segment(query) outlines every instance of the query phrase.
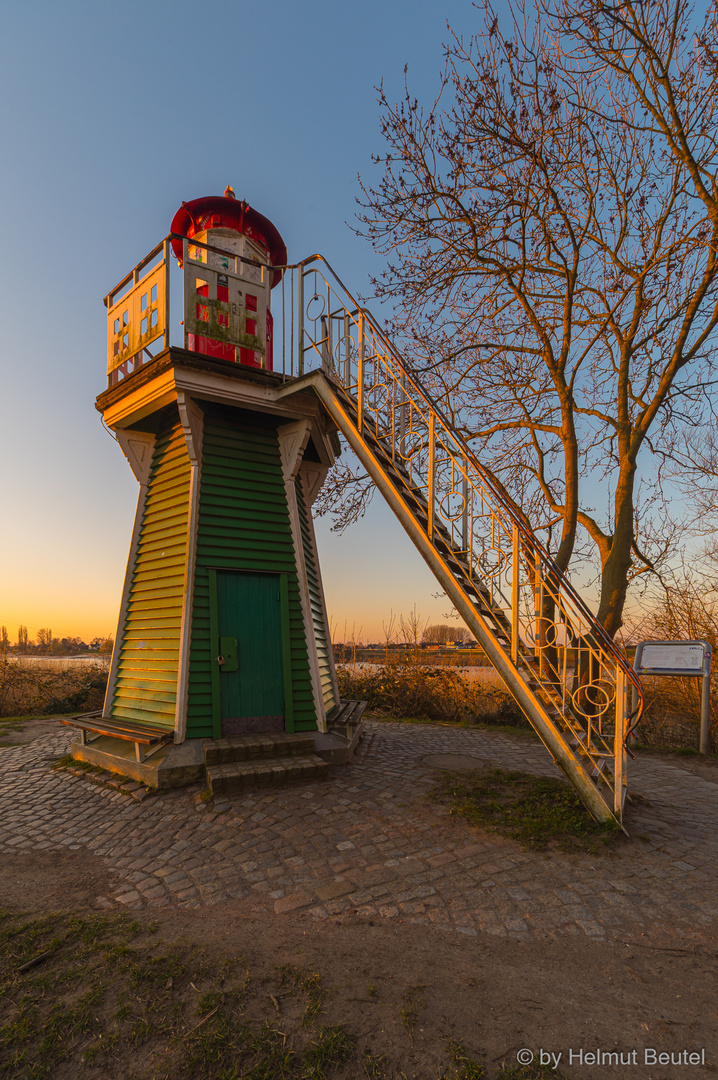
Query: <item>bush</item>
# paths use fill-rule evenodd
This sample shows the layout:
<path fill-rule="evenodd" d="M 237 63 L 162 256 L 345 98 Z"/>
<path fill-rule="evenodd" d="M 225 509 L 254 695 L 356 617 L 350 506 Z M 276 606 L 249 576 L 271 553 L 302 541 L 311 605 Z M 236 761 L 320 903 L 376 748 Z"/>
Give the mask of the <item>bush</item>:
<path fill-rule="evenodd" d="M 106 671 L 95 667 L 68 667 L 60 669 L 49 665 L 43 666 L 33 663 L 27 664 L 19 660 L 0 658 L 0 717 L 18 715 L 86 712 L 102 708 L 108 675 Z"/>
<path fill-rule="evenodd" d="M 448 668 L 399 663 L 373 667 L 337 667 L 337 673 L 341 697 L 367 701 L 370 710 L 398 719 L 408 717 L 430 721 L 472 724 L 479 723 L 497 723 L 515 726 L 529 726 L 523 714 L 506 691 L 490 685 L 487 679 L 475 678 L 470 681 L 457 672 Z"/>
<path fill-rule="evenodd" d="M 700 740 L 701 678 L 663 677 L 641 677 L 645 700 L 645 710 L 636 734 L 640 745 L 668 749 L 698 749 Z M 709 743 L 712 754 L 718 752 L 718 741 L 715 718 L 718 713 L 718 695 L 716 687 L 712 685 L 711 690 Z"/>

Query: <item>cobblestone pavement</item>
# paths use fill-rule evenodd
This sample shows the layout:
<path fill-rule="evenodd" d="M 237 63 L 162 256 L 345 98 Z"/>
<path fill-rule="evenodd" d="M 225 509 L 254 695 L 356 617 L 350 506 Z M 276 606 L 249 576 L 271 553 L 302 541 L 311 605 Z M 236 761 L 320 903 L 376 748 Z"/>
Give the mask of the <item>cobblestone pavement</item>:
<path fill-rule="evenodd" d="M 649 800 L 631 808 L 627 825 L 633 838 L 612 855 L 544 854 L 527 851 L 514 841 L 477 830 L 422 798 L 438 776 L 421 758 L 445 753 L 473 755 L 485 763 L 550 775 L 556 772 L 544 749 L 533 739 L 472 730 L 393 723 L 366 723 L 367 732 L 352 765 L 331 768 L 329 780 L 260 793 L 207 807 L 197 796 L 197 788 L 158 795 L 139 804 L 118 791 L 97 787 L 50 765 L 69 748 L 69 731 L 0 751 L 0 851 L 85 849 L 102 858 L 119 883 L 110 896 L 97 898 L 99 907 L 195 907 L 251 897 L 279 913 L 299 909 L 321 919 L 348 912 L 383 920 L 399 916 L 474 936 L 481 932 L 518 939 L 584 934 L 596 938 L 633 938 L 650 929 L 687 936 L 714 928 L 718 907 L 715 886 L 718 863 L 718 785 L 654 757 L 631 763 L 631 788 Z"/>

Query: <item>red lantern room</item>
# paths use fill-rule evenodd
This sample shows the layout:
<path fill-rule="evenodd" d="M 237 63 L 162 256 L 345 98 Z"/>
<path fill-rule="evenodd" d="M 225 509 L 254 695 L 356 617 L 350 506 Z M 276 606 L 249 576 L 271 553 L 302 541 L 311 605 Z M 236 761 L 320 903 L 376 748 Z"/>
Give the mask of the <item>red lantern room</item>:
<path fill-rule="evenodd" d="M 172 220 L 172 249 L 185 269 L 185 294 L 184 303 L 186 348 L 214 358 L 272 371 L 273 326 L 270 304 L 271 289 L 280 281 L 287 258 L 286 247 L 275 225 L 244 202 L 237 200 L 231 187 L 227 187 L 223 196 L 210 196 L 183 203 Z"/>

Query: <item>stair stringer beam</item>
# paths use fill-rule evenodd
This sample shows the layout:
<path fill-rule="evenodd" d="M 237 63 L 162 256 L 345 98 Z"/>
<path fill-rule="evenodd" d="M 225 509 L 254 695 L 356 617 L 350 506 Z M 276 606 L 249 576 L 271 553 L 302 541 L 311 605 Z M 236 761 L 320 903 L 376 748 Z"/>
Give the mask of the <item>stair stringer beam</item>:
<path fill-rule="evenodd" d="M 620 823 L 557 730 L 539 698 L 535 695 L 496 639 L 490 628 L 467 596 L 443 559 L 398 493 L 382 466 L 380 461 L 369 448 L 321 373 L 317 373 L 303 382 L 305 386 L 309 383 L 361 462 L 432 572 L 454 604 L 467 626 L 474 634 L 507 687 L 531 723 L 545 747 L 577 792 L 593 817 L 599 822 L 614 821 Z"/>

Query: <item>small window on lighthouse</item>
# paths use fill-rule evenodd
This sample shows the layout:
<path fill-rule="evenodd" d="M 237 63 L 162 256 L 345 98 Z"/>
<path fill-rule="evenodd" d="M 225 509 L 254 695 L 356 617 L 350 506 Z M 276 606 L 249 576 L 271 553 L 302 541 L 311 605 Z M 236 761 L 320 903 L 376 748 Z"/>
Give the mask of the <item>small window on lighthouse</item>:
<path fill-rule="evenodd" d="M 151 314 L 150 322 L 150 326 L 155 327 L 158 322 L 158 314 L 157 310 L 153 310 Z"/>
<path fill-rule="evenodd" d="M 209 322 L 209 307 L 205 305 L 197 304 L 196 307 L 196 316 L 198 321 Z"/>
<path fill-rule="evenodd" d="M 252 311 L 257 311 L 257 298 L 255 295 L 247 294 L 246 300 L 246 304 L 247 310 Z"/>
<path fill-rule="evenodd" d="M 246 333 L 252 335 L 256 335 L 257 329 L 257 324 L 256 320 L 251 318 L 247 317 L 246 322 Z"/>
<path fill-rule="evenodd" d="M 146 316 L 141 319 L 141 336 L 147 333 L 147 318 Z"/>
<path fill-rule="evenodd" d="M 141 298 L 141 311 L 145 311 L 147 307 L 147 294 L 143 294 Z"/>
<path fill-rule="evenodd" d="M 129 311 L 125 311 L 122 316 L 122 320 L 123 326 L 127 326 L 129 322 Z"/>
<path fill-rule="evenodd" d="M 114 333 L 118 335 L 120 328 L 120 323 L 119 319 L 115 319 L 114 324 Z"/>
<path fill-rule="evenodd" d="M 150 295 L 151 299 L 151 303 L 155 303 L 157 301 L 158 289 L 157 283 L 152 287 Z"/>

